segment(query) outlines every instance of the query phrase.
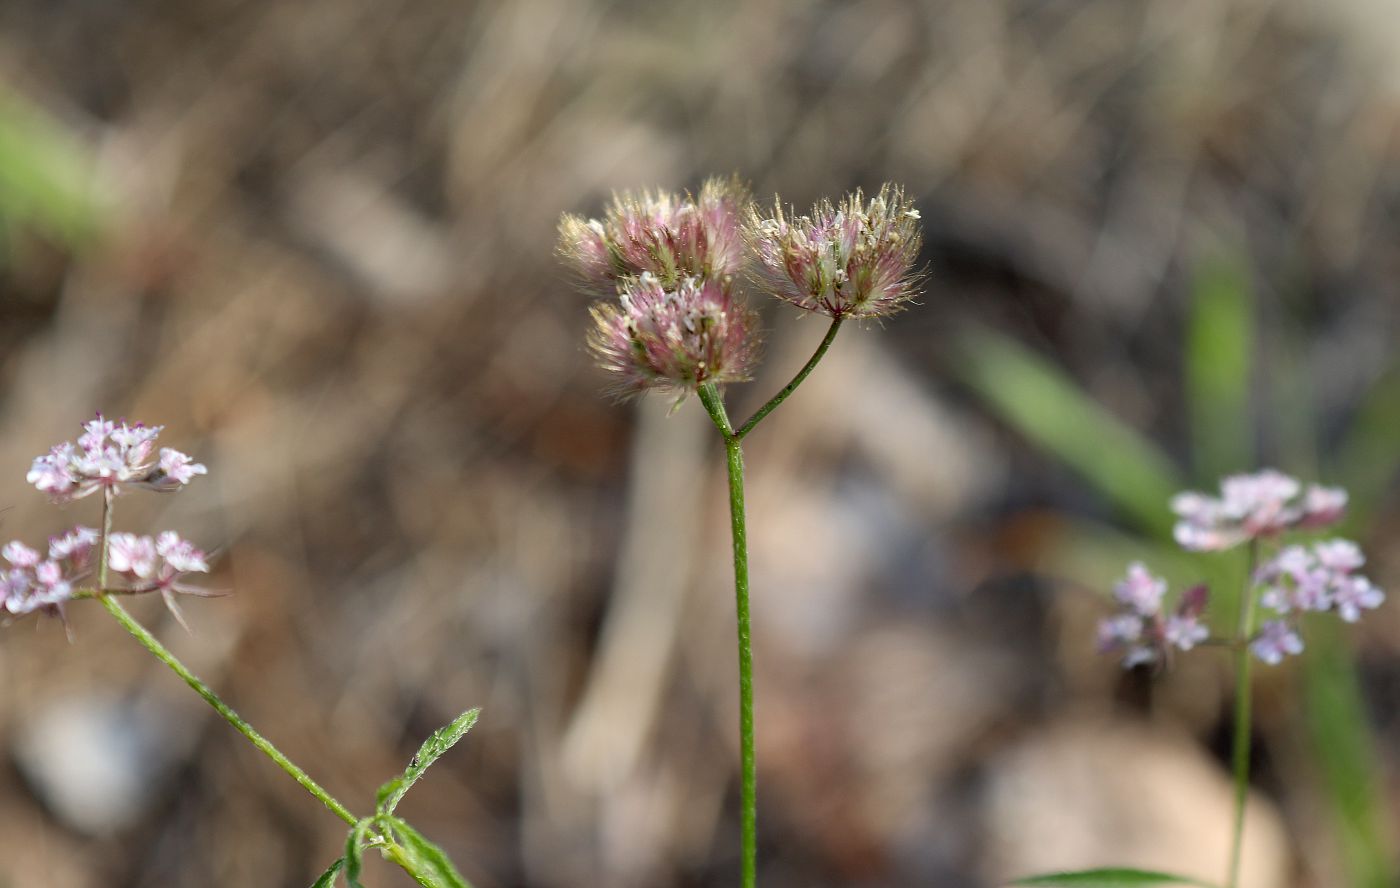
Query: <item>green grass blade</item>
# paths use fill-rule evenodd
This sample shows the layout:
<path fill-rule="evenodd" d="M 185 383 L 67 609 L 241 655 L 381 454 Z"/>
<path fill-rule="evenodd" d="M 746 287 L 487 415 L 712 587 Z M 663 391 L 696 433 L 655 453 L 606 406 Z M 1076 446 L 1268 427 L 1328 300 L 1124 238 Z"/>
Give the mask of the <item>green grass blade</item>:
<path fill-rule="evenodd" d="M 1099 492 L 1142 527 L 1162 536 L 1169 535 L 1173 519 L 1167 505 L 1172 495 L 1183 487 L 1177 470 L 1165 455 L 1136 431 L 1106 410 L 1060 369 L 1013 340 L 987 330 L 977 330 L 966 337 L 954 370 L 997 414 L 1026 437 L 1082 474 Z"/>
<path fill-rule="evenodd" d="M 1218 260 L 1203 264 L 1194 277 L 1185 356 L 1186 387 L 1197 476 L 1211 479 L 1251 468 L 1254 450 L 1251 438 L 1250 398 L 1254 345 L 1254 307 L 1246 269 L 1236 261 Z"/>
<path fill-rule="evenodd" d="M 1400 882 L 1400 873 L 1395 864 L 1394 823 L 1381 792 L 1381 773 L 1371 741 L 1366 711 L 1353 658 L 1340 627 L 1333 621 L 1315 620 L 1307 627 L 1308 649 L 1304 664 L 1306 721 L 1314 757 L 1319 765 L 1332 806 L 1336 829 L 1348 874 L 1347 884 L 1359 888 L 1391 888 Z"/>
<path fill-rule="evenodd" d="M 1057 888 L 1140 888 L 1144 886 L 1195 886 L 1199 888 L 1214 888 L 1211 884 L 1187 877 L 1152 871 L 1122 868 L 1106 868 L 1026 877 L 1012 882 L 1010 886 L 1053 886 Z"/>

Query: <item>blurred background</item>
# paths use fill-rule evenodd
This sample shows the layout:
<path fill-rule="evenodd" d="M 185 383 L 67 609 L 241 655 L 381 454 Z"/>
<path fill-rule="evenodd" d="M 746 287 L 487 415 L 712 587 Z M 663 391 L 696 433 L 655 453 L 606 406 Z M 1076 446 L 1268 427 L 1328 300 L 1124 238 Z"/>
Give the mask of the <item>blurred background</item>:
<path fill-rule="evenodd" d="M 734 884 L 738 870 L 736 676 L 722 456 L 697 404 L 610 404 L 582 346 L 588 313 L 551 253 L 560 212 L 597 213 L 613 188 L 690 186 L 731 171 L 795 204 L 902 181 L 923 211 L 929 279 L 924 303 L 881 325 L 847 330 L 805 387 L 748 440 L 756 630 L 761 880 L 765 886 L 994 886 L 1027 871 L 1118 862 L 1219 878 L 1227 856 L 1230 675 L 1216 651 L 1190 656 L 1167 675 L 1123 674 L 1091 641 L 1111 583 L 1136 556 L 1180 582 L 1239 583 L 1240 559 L 1184 560 L 1169 543 L 1171 491 L 1264 464 L 1350 488 L 1373 579 L 1400 588 L 1399 458 L 1400 18 L 1385 0 L 961 0 L 737 3 L 384 0 L 4 0 L 0 19 L 0 526 L 31 543 L 99 513 L 91 500 L 56 510 L 23 481 L 29 462 L 97 411 L 167 425 L 163 439 L 211 469 L 179 497 L 124 497 L 117 529 L 177 529 L 221 555 L 211 584 L 235 594 L 188 604 L 189 636 L 152 600 L 135 611 L 236 707 L 353 809 L 362 811 L 430 731 L 472 705 L 481 723 L 404 801 L 403 813 L 448 849 L 477 888 L 684 888 Z M 264 760 L 96 607 L 73 607 L 73 644 L 56 621 L 28 621 L 0 631 L 0 887 L 249 886 L 303 888 L 340 852 L 345 827 Z M 1395 885 L 1400 618 L 1392 605 L 1345 632 L 1312 626 L 1307 658 L 1260 674 L 1246 873 L 1253 888 Z M 767 359 L 757 381 L 729 392 L 731 410 L 746 415 L 799 367 L 825 327 L 766 303 Z M 409 884 L 376 861 L 370 885 Z"/>

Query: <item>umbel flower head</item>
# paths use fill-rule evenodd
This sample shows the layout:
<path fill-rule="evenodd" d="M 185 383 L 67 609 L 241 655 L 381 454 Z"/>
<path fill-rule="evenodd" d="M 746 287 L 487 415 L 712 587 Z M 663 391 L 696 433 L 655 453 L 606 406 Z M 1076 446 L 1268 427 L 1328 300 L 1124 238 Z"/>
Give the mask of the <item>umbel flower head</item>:
<path fill-rule="evenodd" d="M 206 474 L 207 468 L 172 448 L 155 449 L 155 442 L 163 427 L 114 423 L 99 415 L 83 425 L 83 433 L 75 442 L 64 442 L 34 460 L 26 479 L 56 502 L 66 502 L 85 497 L 105 488 L 116 494 L 127 488 L 141 488 L 159 491 L 170 491 L 182 488 L 196 475 Z"/>
<path fill-rule="evenodd" d="M 590 289 L 606 295 L 623 279 L 649 272 L 668 289 L 677 287 L 687 277 L 715 278 L 723 282 L 739 273 L 744 261 L 744 245 L 739 217 L 748 200 L 746 189 L 735 179 L 710 178 L 703 184 L 697 197 L 660 190 L 616 194 L 600 220 L 566 214 L 559 225 L 559 253 Z"/>
<path fill-rule="evenodd" d="M 649 272 L 621 284 L 617 303 L 601 302 L 592 308 L 595 325 L 588 343 L 602 367 L 616 375 L 615 393 L 624 398 L 652 389 L 684 393 L 707 383 L 722 384 L 748 380 L 757 350 L 756 316 L 734 298 L 728 285 L 712 277 L 684 277 L 671 289 L 657 277 Z"/>
<path fill-rule="evenodd" d="M 74 584 L 90 572 L 93 550 L 98 540 L 97 530 L 79 526 L 64 534 L 50 539 L 46 556 L 17 540 L 6 544 L 0 551 L 5 564 L 0 564 L 0 616 L 14 618 L 38 611 L 43 611 L 62 616 L 64 604 L 72 598 Z"/>
<path fill-rule="evenodd" d="M 919 275 L 912 270 L 921 245 L 919 215 L 900 188 L 887 185 L 866 203 L 859 189 L 835 206 L 824 200 L 807 216 L 794 216 L 777 203 L 771 216 L 752 208 L 746 227 L 756 261 L 755 281 L 768 292 L 803 309 L 834 317 L 867 318 L 891 315 L 914 297 Z"/>

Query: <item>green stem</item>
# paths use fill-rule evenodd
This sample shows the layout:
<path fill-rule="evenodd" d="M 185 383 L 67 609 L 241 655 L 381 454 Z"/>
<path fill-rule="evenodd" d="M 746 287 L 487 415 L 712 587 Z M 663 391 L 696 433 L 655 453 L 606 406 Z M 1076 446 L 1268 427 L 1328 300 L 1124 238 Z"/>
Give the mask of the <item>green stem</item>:
<path fill-rule="evenodd" d="M 744 468 L 740 437 L 733 431 L 722 401 L 712 384 L 699 388 L 699 395 L 713 421 L 724 437 L 726 449 L 736 602 L 739 667 L 741 766 L 741 888 L 754 888 L 756 880 L 756 769 L 755 764 L 753 672 L 746 522 L 744 495 Z M 816 357 L 788 388 L 788 394 L 815 363 Z M 817 356 L 825 350 L 836 329 L 834 324 Z M 759 419 L 760 415 L 750 422 L 750 426 Z"/>
<path fill-rule="evenodd" d="M 359 819 L 243 719 L 124 609 L 118 601 L 108 595 L 98 595 L 100 602 L 137 641 L 178 675 L 231 725 L 305 789 L 324 804 L 327 808 L 351 826 L 356 825 Z M 100 544 L 101 560 L 98 570 L 99 589 L 107 588 L 108 562 L 108 546 L 112 523 L 112 495 L 108 490 L 104 495 L 103 526 Z"/>
<path fill-rule="evenodd" d="M 1251 711 L 1251 687 L 1250 683 L 1251 655 L 1248 642 L 1253 632 L 1254 608 L 1254 575 L 1258 560 L 1258 541 L 1251 541 L 1248 562 L 1248 572 L 1240 600 L 1236 642 L 1235 697 L 1234 728 L 1232 757 L 1235 794 L 1235 805 L 1230 860 L 1226 888 L 1237 888 L 1241 862 L 1250 769 Z"/>
<path fill-rule="evenodd" d="M 792 394 L 812 371 L 824 356 L 839 330 L 844 319 L 841 315 L 833 319 L 826 334 L 809 360 L 787 385 L 765 404 L 732 435 L 741 440 L 763 419 Z"/>

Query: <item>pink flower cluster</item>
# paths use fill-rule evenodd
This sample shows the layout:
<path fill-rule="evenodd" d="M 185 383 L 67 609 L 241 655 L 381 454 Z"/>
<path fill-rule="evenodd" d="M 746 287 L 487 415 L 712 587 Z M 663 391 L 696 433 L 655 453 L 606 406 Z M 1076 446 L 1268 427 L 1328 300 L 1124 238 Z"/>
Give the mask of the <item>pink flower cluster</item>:
<path fill-rule="evenodd" d="M 56 502 L 67 502 L 88 496 L 100 490 L 109 490 L 116 494 L 127 488 L 141 488 L 160 491 L 180 489 L 196 475 L 206 474 L 207 468 L 172 448 L 155 449 L 155 442 L 163 427 L 111 422 L 98 414 L 97 418 L 84 424 L 82 433 L 75 442 L 63 442 L 33 461 L 26 480 Z"/>
<path fill-rule="evenodd" d="M 1163 605 L 1168 586 L 1166 580 L 1151 574 L 1142 563 L 1130 564 L 1126 577 L 1114 587 L 1114 596 L 1120 611 L 1100 621 L 1098 631 L 1098 645 L 1101 652 L 1122 652 L 1124 668 L 1164 662 L 1173 647 L 1186 652 L 1208 638 L 1209 630 L 1201 621 L 1209 597 L 1205 586 L 1195 586 L 1183 593 L 1175 609 L 1164 615 Z"/>
<path fill-rule="evenodd" d="M 125 582 L 125 591 L 132 594 L 159 592 L 173 615 L 184 625 L 184 619 L 173 597 L 178 593 L 206 596 L 212 594 L 202 587 L 189 585 L 184 578 L 191 573 L 207 573 L 209 569 L 206 554 L 173 531 L 165 531 L 154 537 L 123 533 L 113 533 L 109 545 L 108 567 Z"/>
<path fill-rule="evenodd" d="M 8 564 L 9 568 L 0 568 L 0 610 L 12 618 L 42 610 L 61 615 L 63 606 L 73 595 L 73 584 L 90 572 L 92 551 L 98 540 L 98 533 L 94 529 L 79 526 L 62 535 L 50 539 L 46 557 L 19 541 L 13 541 L 0 548 L 0 555 Z"/>
<path fill-rule="evenodd" d="M 1343 489 L 1310 485 L 1305 489 L 1299 481 L 1275 470 L 1267 469 L 1257 473 L 1231 476 L 1223 480 L 1219 498 L 1195 492 L 1183 492 L 1172 499 L 1171 507 L 1180 519 L 1175 528 L 1175 538 L 1182 547 L 1194 551 L 1218 551 L 1228 549 L 1248 540 L 1275 536 L 1287 530 L 1319 528 L 1335 523 L 1344 513 L 1348 496 Z"/>
<path fill-rule="evenodd" d="M 0 566 L 0 618 L 10 619 L 41 611 L 64 617 L 64 605 L 76 597 L 159 592 L 175 615 L 184 624 L 174 600 L 175 593 L 208 595 L 212 593 L 184 581 L 188 574 L 209 572 L 206 554 L 170 530 L 153 537 L 114 532 L 105 542 L 93 528 L 79 526 L 49 540 L 47 557 L 18 540 L 5 544 L 0 554 L 9 567 Z M 208 470 L 172 448 L 155 449 L 155 442 L 162 427 L 113 423 L 100 416 L 85 424 L 77 442 L 66 442 L 35 459 L 26 479 L 57 503 L 69 502 L 102 490 L 114 495 L 126 489 L 177 490 Z M 106 548 L 107 566 L 116 579 L 105 588 L 78 589 L 75 584 L 92 576 L 102 548 Z"/>
<path fill-rule="evenodd" d="M 1259 660 L 1272 665 L 1305 650 L 1297 618 L 1303 612 L 1336 612 L 1344 622 L 1357 622 L 1363 611 L 1378 608 L 1386 595 L 1358 570 L 1366 563 L 1356 543 L 1340 538 L 1279 547 L 1255 571 L 1245 592 L 1273 613 L 1250 637 L 1240 640 Z M 1321 528 L 1341 519 L 1348 498 L 1345 490 L 1309 485 L 1271 469 L 1254 474 L 1232 476 L 1223 480 L 1219 499 L 1190 491 L 1173 497 L 1172 507 L 1180 519 L 1173 534 L 1180 545 L 1191 551 L 1220 551 L 1247 541 L 1269 542 L 1286 532 Z M 1160 662 L 1171 646 L 1185 651 L 1209 637 L 1202 620 L 1208 592 L 1203 585 L 1186 591 L 1175 613 L 1165 617 L 1160 610 L 1168 585 L 1136 562 L 1113 592 L 1119 611 L 1099 622 L 1099 649 L 1125 652 L 1124 666 Z"/>
<path fill-rule="evenodd" d="M 741 272 L 752 265 L 752 278 L 769 293 L 807 310 L 837 317 L 867 318 L 889 314 L 913 297 L 918 275 L 910 273 L 920 246 L 918 215 L 901 190 L 886 186 L 868 203 L 858 190 L 835 207 L 824 201 L 809 216 L 791 217 L 778 205 L 770 218 L 753 209 L 746 189 L 735 180 L 710 179 L 696 196 L 659 191 L 616 195 L 600 220 L 565 214 L 559 226 L 559 252 L 590 292 L 617 297 L 594 305 L 590 347 L 601 366 L 616 376 L 615 392 L 626 397 L 654 389 L 684 394 L 704 384 L 747 381 L 760 350 L 756 317 L 736 292 Z"/>
<path fill-rule="evenodd" d="M 778 202 L 770 216 L 751 208 L 747 226 L 757 260 L 756 279 L 766 290 L 800 308 L 834 317 L 866 318 L 890 315 L 915 296 L 919 276 L 912 271 L 921 245 L 919 215 L 900 188 L 885 186 L 867 204 L 859 190 L 835 206 L 824 200 L 815 206 L 809 216 L 789 216 Z"/>

